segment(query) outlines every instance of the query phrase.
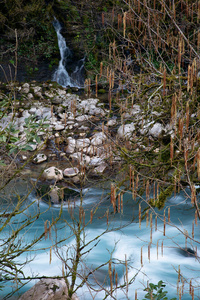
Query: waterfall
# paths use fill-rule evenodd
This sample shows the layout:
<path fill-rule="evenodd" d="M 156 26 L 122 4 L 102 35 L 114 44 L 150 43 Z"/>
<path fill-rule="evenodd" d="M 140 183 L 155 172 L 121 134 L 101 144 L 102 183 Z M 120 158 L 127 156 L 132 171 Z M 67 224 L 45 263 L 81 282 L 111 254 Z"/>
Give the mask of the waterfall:
<path fill-rule="evenodd" d="M 85 58 L 81 59 L 77 62 L 76 61 L 73 65 L 74 70 L 72 71 L 70 75 L 69 74 L 67 70 L 67 66 L 72 60 L 72 54 L 70 50 L 66 44 L 66 42 L 64 38 L 61 33 L 62 28 L 58 20 L 55 18 L 53 25 L 57 34 L 59 50 L 60 50 L 60 58 L 59 65 L 53 76 L 53 81 L 55 81 L 62 86 L 65 87 L 69 86 L 70 87 L 76 87 L 80 88 L 83 86 L 84 82 L 83 74 L 84 70 L 84 64 Z"/>

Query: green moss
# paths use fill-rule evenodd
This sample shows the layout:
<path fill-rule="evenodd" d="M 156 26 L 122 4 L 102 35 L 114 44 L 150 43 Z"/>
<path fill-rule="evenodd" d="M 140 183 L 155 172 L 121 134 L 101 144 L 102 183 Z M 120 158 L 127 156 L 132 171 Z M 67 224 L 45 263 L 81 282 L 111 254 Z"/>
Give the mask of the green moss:
<path fill-rule="evenodd" d="M 159 210 L 163 208 L 165 204 L 165 202 L 169 196 L 170 197 L 172 194 L 174 189 L 174 185 L 171 185 L 166 188 L 167 189 L 162 190 L 159 196 L 157 201 L 155 203 L 155 208 L 156 206 Z"/>
<path fill-rule="evenodd" d="M 51 289 L 53 290 L 54 294 L 58 288 L 59 290 L 59 286 L 58 286 L 54 284 L 52 288 Z"/>
<path fill-rule="evenodd" d="M 162 162 L 166 162 L 170 160 L 170 153 L 169 146 L 168 148 L 162 151 L 161 154 L 161 160 Z"/>
<path fill-rule="evenodd" d="M 106 92 L 106 90 L 104 89 L 99 89 L 98 92 L 100 94 L 105 94 Z"/>

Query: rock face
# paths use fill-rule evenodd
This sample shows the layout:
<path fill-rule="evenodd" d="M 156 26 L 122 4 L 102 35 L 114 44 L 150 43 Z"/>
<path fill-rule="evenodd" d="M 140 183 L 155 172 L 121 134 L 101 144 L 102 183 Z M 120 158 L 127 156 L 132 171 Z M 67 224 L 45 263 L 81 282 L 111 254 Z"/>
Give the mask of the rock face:
<path fill-rule="evenodd" d="M 64 279 L 53 279 L 49 278 L 47 279 L 42 279 L 38 282 L 29 290 L 22 295 L 19 299 L 20 300 L 66 300 L 67 298 L 68 292 L 66 283 Z M 79 299 L 76 295 L 72 295 L 72 300 L 79 300 Z"/>

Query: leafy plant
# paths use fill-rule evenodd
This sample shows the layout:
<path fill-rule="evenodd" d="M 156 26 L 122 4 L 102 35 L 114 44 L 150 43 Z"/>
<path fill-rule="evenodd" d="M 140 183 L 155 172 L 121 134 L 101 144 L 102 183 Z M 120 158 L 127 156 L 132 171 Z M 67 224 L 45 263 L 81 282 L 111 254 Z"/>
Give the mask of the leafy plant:
<path fill-rule="evenodd" d="M 147 294 L 145 295 L 145 299 L 158 300 L 168 300 L 168 297 L 166 296 L 168 292 L 167 291 L 163 291 L 163 289 L 166 285 L 164 284 L 162 280 L 161 280 L 156 284 L 150 283 L 148 287 L 144 290 L 147 291 Z M 171 298 L 171 300 L 175 300 L 178 298 Z"/>

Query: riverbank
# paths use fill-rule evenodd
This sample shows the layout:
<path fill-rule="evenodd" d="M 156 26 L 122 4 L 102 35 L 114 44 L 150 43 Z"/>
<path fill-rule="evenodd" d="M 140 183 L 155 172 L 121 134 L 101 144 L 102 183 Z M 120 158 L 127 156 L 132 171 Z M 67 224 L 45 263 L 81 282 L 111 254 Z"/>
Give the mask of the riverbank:
<path fill-rule="evenodd" d="M 10 138 L 16 139 L 13 145 L 16 151 L 21 150 L 14 159 L 20 165 L 27 164 L 21 174 L 30 175 L 35 181 L 39 176 L 44 179 L 40 172 L 52 167 L 59 169 L 62 175 L 62 180 L 71 184 L 80 184 L 80 177 L 85 180 L 95 178 L 116 177 L 120 170 L 126 164 L 128 159 L 134 159 L 134 155 L 143 155 L 142 153 L 153 153 L 152 161 L 161 155 L 166 140 L 170 140 L 170 135 L 173 131 L 168 118 L 167 123 L 163 124 L 163 110 L 155 106 L 155 110 L 151 109 L 151 116 L 147 114 L 143 101 L 136 101 L 129 106 L 126 101 L 126 96 L 113 95 L 113 106 L 109 109 L 108 93 L 100 97 L 93 94 L 89 95 L 83 91 L 81 95 L 72 93 L 53 82 L 38 83 L 31 82 L 22 84 L 3 84 L 1 98 L 12 102 L 10 106 L 14 109 L 1 118 L 0 125 L 3 133 L 12 123 Z M 47 180 L 58 180 L 55 174 L 50 179 L 46 176 Z M 66 172 L 70 168 L 76 170 L 75 172 Z M 11 92 L 14 100 L 10 99 Z"/>

